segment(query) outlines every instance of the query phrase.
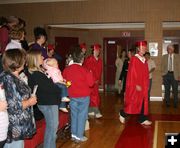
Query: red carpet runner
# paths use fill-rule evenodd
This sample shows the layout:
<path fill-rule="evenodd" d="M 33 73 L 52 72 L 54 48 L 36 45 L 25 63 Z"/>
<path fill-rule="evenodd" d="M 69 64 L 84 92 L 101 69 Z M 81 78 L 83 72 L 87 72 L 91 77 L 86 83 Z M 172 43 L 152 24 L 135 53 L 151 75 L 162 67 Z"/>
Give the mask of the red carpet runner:
<path fill-rule="evenodd" d="M 137 116 L 132 116 L 125 125 L 125 127 L 118 140 L 115 146 L 115 148 L 152 148 L 153 140 L 154 125 L 154 121 L 159 120 L 176 121 L 180 121 L 180 115 L 150 115 L 149 117 L 152 122 L 153 120 L 153 125 L 151 126 L 143 126 L 137 122 Z"/>

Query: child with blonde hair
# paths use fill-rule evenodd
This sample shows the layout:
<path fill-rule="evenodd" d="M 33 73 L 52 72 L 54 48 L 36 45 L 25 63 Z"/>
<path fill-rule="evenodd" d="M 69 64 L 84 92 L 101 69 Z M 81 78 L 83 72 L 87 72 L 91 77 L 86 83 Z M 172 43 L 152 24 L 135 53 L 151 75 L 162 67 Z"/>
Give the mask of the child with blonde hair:
<path fill-rule="evenodd" d="M 57 60 L 54 58 L 46 58 L 48 59 L 44 60 L 43 67 L 45 68 L 46 72 L 48 75 L 53 81 L 53 82 L 57 84 L 57 85 L 61 90 L 61 103 L 59 109 L 64 112 L 68 112 L 68 110 L 67 110 L 65 102 L 69 102 L 71 100 L 68 97 L 67 87 L 66 84 L 66 80 L 64 79 L 63 78 L 60 70 L 58 64 Z"/>

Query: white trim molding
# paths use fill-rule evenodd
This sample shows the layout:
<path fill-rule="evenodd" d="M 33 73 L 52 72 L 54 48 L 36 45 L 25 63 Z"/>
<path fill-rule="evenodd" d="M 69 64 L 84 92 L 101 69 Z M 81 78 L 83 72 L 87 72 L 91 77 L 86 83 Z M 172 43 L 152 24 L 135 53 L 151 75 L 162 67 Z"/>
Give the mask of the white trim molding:
<path fill-rule="evenodd" d="M 64 28 L 79 29 L 129 29 L 133 28 L 138 29 L 144 29 L 145 27 L 145 23 L 92 23 L 88 24 L 60 24 L 54 25 L 52 24 L 51 26 L 51 24 L 47 26 L 54 28 Z"/>
<path fill-rule="evenodd" d="M 10 4 L 25 3 L 36 3 L 51 2 L 63 2 L 78 1 L 89 1 L 87 0 L 0 0 L 0 4 Z"/>
<path fill-rule="evenodd" d="M 180 27 L 180 22 L 162 22 L 162 27 L 165 28 L 176 28 Z"/>
<path fill-rule="evenodd" d="M 157 96 L 152 96 L 151 98 L 150 96 L 150 101 L 163 101 L 163 97 Z"/>

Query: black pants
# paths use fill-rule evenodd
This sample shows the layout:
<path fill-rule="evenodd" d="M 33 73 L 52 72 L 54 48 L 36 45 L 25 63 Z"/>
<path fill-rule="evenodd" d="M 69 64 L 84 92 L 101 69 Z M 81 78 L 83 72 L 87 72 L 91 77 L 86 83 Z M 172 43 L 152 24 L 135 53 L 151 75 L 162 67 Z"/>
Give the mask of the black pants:
<path fill-rule="evenodd" d="M 174 99 L 174 106 L 177 106 L 178 104 L 178 81 L 174 79 L 174 73 L 172 72 L 168 72 L 167 74 L 163 76 L 163 82 L 165 89 L 165 97 L 166 105 L 169 106 L 170 104 L 170 91 L 172 85 L 172 91 Z"/>
<path fill-rule="evenodd" d="M 3 148 L 4 144 L 5 144 L 6 140 L 2 141 L 0 141 L 0 148 Z"/>
<path fill-rule="evenodd" d="M 145 121 L 146 120 L 148 120 L 148 118 L 145 114 L 144 116 L 144 103 L 142 103 L 142 105 L 141 112 L 140 112 L 138 121 L 141 123 Z M 120 115 L 125 118 L 130 114 L 125 113 L 124 110 L 120 110 Z"/>

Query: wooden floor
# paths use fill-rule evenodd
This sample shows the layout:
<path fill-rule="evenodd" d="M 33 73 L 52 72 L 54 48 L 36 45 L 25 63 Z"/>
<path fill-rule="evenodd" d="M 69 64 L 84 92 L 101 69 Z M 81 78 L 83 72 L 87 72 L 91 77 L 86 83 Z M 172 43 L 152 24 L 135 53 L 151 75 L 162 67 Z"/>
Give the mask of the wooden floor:
<path fill-rule="evenodd" d="M 177 121 L 155 121 L 154 139 L 153 148 L 164 148 L 165 146 L 165 134 L 168 133 L 180 133 L 180 120 L 179 122 Z"/>
<path fill-rule="evenodd" d="M 123 107 L 123 99 L 113 93 L 105 93 L 101 94 L 101 111 L 103 115 L 103 118 L 99 119 L 91 118 L 89 118 L 90 126 L 90 130 L 86 131 L 85 135 L 88 137 L 88 141 L 80 144 L 75 143 L 70 140 L 63 140 L 59 138 L 57 140 L 57 148 L 114 148 L 116 143 L 118 140 L 122 132 L 125 127 L 125 125 L 123 125 L 119 122 L 119 118 L 118 113 L 119 113 L 119 109 Z M 164 103 L 162 102 L 150 102 L 150 114 L 163 115 L 161 114 L 172 115 L 180 115 L 180 106 L 176 109 L 172 106 L 168 108 L 166 108 Z M 167 126 L 171 126 L 172 124 L 171 122 L 167 122 Z M 180 129 L 179 125 L 177 125 L 178 127 L 176 128 Z M 175 123 L 174 126 L 176 126 Z"/>

